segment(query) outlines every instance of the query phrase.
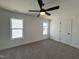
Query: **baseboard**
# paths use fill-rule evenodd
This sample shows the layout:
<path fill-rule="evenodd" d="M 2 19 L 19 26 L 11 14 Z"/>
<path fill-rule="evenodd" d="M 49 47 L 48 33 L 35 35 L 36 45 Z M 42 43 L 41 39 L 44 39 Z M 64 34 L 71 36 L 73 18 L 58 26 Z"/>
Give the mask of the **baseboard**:
<path fill-rule="evenodd" d="M 15 48 L 21 46 L 32 44 L 38 42 L 43 41 L 48 39 L 44 39 L 40 40 L 30 41 L 27 43 L 25 43 L 18 45 L 10 47 L 8 47 L 0 49 L 0 51 L 10 49 Z"/>

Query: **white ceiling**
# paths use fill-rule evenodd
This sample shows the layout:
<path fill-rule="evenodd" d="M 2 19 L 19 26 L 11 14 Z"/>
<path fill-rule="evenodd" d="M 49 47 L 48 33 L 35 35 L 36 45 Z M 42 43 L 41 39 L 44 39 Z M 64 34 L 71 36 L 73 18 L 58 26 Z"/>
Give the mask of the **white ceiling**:
<path fill-rule="evenodd" d="M 13 11 L 21 12 L 22 13 L 28 13 L 28 10 L 32 9 L 37 10 L 39 10 L 39 6 L 37 0 L 0 0 L 0 7 L 3 8 Z M 43 0 L 44 4 L 45 2 L 45 7 L 43 8 L 47 8 L 50 7 L 48 8 L 52 7 L 54 7 L 52 6 L 56 4 L 60 1 L 58 0 Z"/>

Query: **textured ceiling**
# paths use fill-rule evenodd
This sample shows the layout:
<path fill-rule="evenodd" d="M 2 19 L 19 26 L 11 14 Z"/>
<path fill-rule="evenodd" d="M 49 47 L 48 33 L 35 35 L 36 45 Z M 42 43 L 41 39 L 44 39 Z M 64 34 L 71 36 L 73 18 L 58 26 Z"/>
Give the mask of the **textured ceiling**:
<path fill-rule="evenodd" d="M 15 11 L 23 13 L 28 13 L 28 10 L 33 9 L 38 9 L 39 11 L 39 6 L 37 0 L 0 0 L 0 7 L 3 8 L 13 11 Z M 45 2 L 45 7 L 43 8 L 48 8 L 49 6 L 49 8 L 56 4 L 56 3 L 60 1 L 58 0 L 43 0 L 44 4 Z"/>

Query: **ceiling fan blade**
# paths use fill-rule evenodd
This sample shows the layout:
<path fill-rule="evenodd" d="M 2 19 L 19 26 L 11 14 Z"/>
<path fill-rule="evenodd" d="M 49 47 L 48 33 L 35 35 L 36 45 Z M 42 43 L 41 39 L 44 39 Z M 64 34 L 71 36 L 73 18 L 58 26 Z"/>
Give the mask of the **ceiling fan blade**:
<path fill-rule="evenodd" d="M 40 12 L 40 10 L 29 10 L 29 12 Z"/>
<path fill-rule="evenodd" d="M 50 8 L 46 9 L 46 11 L 49 11 L 59 9 L 59 6 L 57 6 Z"/>
<path fill-rule="evenodd" d="M 38 3 L 40 7 L 41 10 L 43 5 L 44 7 L 44 4 L 42 0 L 38 0 Z"/>
<path fill-rule="evenodd" d="M 47 12 L 45 13 L 50 16 L 51 14 Z"/>

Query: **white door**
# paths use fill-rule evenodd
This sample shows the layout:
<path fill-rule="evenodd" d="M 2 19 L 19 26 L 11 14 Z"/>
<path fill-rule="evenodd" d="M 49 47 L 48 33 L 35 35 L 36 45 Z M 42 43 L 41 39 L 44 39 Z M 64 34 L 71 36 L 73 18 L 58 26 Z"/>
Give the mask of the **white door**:
<path fill-rule="evenodd" d="M 61 20 L 61 21 L 60 25 L 61 27 L 60 31 L 61 29 L 60 34 L 60 36 L 61 40 L 60 38 L 61 42 L 68 44 L 71 44 L 72 42 L 72 21 L 68 19 L 64 19 L 66 20 Z"/>

